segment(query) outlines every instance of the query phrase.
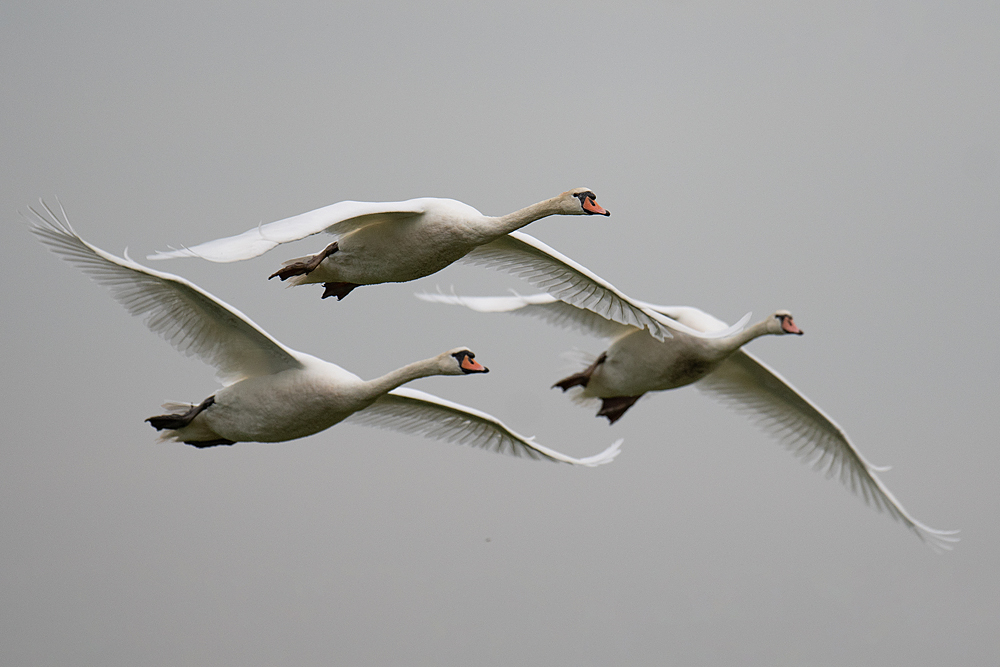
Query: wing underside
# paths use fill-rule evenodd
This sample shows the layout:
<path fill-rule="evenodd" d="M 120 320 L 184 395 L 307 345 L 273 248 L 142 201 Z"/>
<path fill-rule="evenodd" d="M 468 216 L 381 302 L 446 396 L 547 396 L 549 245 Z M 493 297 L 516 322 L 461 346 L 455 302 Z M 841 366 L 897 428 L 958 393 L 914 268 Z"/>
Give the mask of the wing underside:
<path fill-rule="evenodd" d="M 958 531 L 940 531 L 924 525 L 909 514 L 878 477 L 877 473 L 887 470 L 870 464 L 852 444 L 843 429 L 777 373 L 745 351 L 739 350 L 728 358 L 721 366 L 694 385 L 730 407 L 755 419 L 764 430 L 777 437 L 784 446 L 828 477 L 834 477 L 876 509 L 885 512 L 905 525 L 927 543 L 938 549 L 949 549 L 951 544 L 959 539 L 953 535 Z"/>
<path fill-rule="evenodd" d="M 180 277 L 149 269 L 127 258 L 116 257 L 86 242 L 73 230 L 61 209 L 61 217 L 42 201 L 42 209 L 28 208 L 33 217 L 25 216 L 32 224 L 31 231 L 54 252 L 109 289 L 113 297 L 133 315 L 145 316 L 145 324 L 181 352 L 201 359 L 216 368 L 221 381 L 230 384 L 242 378 L 272 373 L 301 366 L 293 351 L 283 346 L 236 309 Z"/>
<path fill-rule="evenodd" d="M 489 450 L 498 453 L 540 460 L 547 460 L 591 467 L 611 462 L 620 451 L 621 439 L 595 456 L 578 459 L 540 445 L 531 438 L 520 435 L 489 414 L 413 389 L 402 387 L 393 390 L 380 398 L 371 406 L 350 416 L 346 421 L 375 427 L 384 428 Z"/>

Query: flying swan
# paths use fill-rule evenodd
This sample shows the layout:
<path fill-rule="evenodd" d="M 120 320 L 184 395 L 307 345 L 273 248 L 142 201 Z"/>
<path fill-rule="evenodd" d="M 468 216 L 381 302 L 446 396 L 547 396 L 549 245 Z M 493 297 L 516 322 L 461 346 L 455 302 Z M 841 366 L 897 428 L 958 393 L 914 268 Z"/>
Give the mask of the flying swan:
<path fill-rule="evenodd" d="M 271 277 L 291 278 L 292 284 L 325 283 L 324 297 L 342 297 L 361 284 L 408 281 L 431 274 L 456 261 L 496 269 L 516 276 L 572 305 L 588 309 L 614 322 L 646 329 L 659 341 L 670 337 L 675 329 L 696 337 L 719 337 L 739 331 L 747 319 L 722 332 L 700 332 L 643 307 L 593 272 L 528 234 L 514 230 L 538 218 L 556 213 L 610 215 L 597 204 L 592 190 L 579 188 L 500 218 L 486 217 L 470 206 L 450 199 L 415 199 L 404 202 L 374 203 L 345 201 L 250 230 L 240 235 L 211 241 L 193 247 L 155 253 L 147 257 L 153 260 L 183 257 L 199 257 L 217 262 L 232 262 L 256 257 L 279 245 L 325 231 L 339 238 L 318 255 L 291 260 Z"/>
<path fill-rule="evenodd" d="M 858 451 L 841 427 L 780 375 L 741 347 L 761 335 L 803 335 L 789 311 L 781 310 L 746 329 L 717 338 L 697 338 L 675 329 L 674 337 L 660 342 L 638 327 L 615 323 L 592 311 L 564 302 L 549 294 L 501 297 L 467 297 L 443 294 L 417 294 L 422 300 L 464 306 L 480 312 L 506 312 L 536 316 L 551 323 L 612 340 L 606 351 L 599 355 L 589 367 L 554 384 L 564 391 L 578 386 L 577 400 L 601 399 L 599 414 L 614 424 L 643 394 L 692 384 L 739 411 L 750 415 L 794 453 L 830 477 L 835 476 L 870 505 L 901 522 L 935 550 L 950 549 L 958 531 L 942 531 L 928 527 L 911 516 L 875 474 L 889 469 L 873 466 Z M 724 322 L 694 307 L 668 307 L 635 301 L 639 306 L 701 332 L 730 331 Z"/>
<path fill-rule="evenodd" d="M 552 215 L 611 215 L 608 211 L 596 203 L 596 196 L 588 188 L 577 188 L 502 217 L 485 216 L 473 207 L 453 199 L 421 198 L 398 202 L 366 202 L 344 201 L 258 227 L 238 235 L 207 242 L 191 247 L 156 253 L 147 257 L 152 260 L 182 257 L 198 257 L 216 262 L 233 262 L 256 257 L 279 245 L 324 232 L 334 235 L 337 239 L 316 255 L 290 260 L 269 277 L 290 280 L 291 285 L 322 283 L 325 287 L 322 298 L 333 296 L 343 300 L 355 287 L 391 282 L 406 282 L 435 273 L 465 256 L 476 248 L 492 242 L 536 220 Z"/>
<path fill-rule="evenodd" d="M 31 231 L 48 247 L 101 284 L 133 315 L 144 315 L 146 325 L 181 352 L 198 357 L 215 368 L 223 387 L 199 404 L 166 404 L 169 413 L 145 420 L 162 432 L 161 440 L 175 440 L 203 448 L 240 442 L 283 442 L 317 433 L 345 420 L 490 449 L 502 453 L 594 467 L 612 461 L 619 452 L 621 439 L 597 455 L 578 460 L 540 445 L 515 432 L 489 414 L 400 385 L 418 378 L 434 375 L 461 375 L 487 372 L 468 348 L 457 348 L 427 360 L 415 362 L 368 382 L 336 365 L 285 347 L 237 310 L 181 277 L 148 269 L 126 257 L 120 259 L 88 243 L 76 234 L 61 208 L 61 218 L 43 201 L 41 211 L 29 207 Z"/>

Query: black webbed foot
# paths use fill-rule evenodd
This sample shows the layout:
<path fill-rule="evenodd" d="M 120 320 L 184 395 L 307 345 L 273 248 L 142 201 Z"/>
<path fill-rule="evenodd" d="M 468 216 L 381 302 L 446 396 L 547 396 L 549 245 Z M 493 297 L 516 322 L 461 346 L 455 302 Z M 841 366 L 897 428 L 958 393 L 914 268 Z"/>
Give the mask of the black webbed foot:
<path fill-rule="evenodd" d="M 587 386 L 592 375 L 600 364 L 604 363 L 607 357 L 606 353 L 602 353 L 588 368 L 581 372 L 573 374 L 554 384 L 551 388 L 560 387 L 564 392 L 572 387 L 577 386 L 581 386 L 585 388 Z"/>
<path fill-rule="evenodd" d="M 232 445 L 236 442 L 223 438 L 206 441 L 184 441 L 185 444 L 191 445 L 197 448 L 205 448 L 222 445 Z"/>
<path fill-rule="evenodd" d="M 214 395 L 204 400 L 201 404 L 194 406 L 186 412 L 182 414 L 175 414 L 155 416 L 149 418 L 145 420 L 158 430 L 162 430 L 166 429 L 175 430 L 182 428 L 190 424 L 196 416 L 215 403 Z"/>
<path fill-rule="evenodd" d="M 624 415 L 624 414 L 641 396 L 623 396 L 606 398 L 602 399 L 602 406 L 596 415 L 599 417 L 603 416 L 609 419 L 609 423 L 613 424 Z"/>
<path fill-rule="evenodd" d="M 321 298 L 325 299 L 332 296 L 336 296 L 338 301 L 344 298 L 354 289 L 360 286 L 359 284 L 344 282 L 328 282 L 323 284 L 325 289 Z"/>
<path fill-rule="evenodd" d="M 269 280 L 275 277 L 279 277 L 283 281 L 294 276 L 303 275 L 307 275 L 313 271 L 329 256 L 337 252 L 339 247 L 336 241 L 327 246 L 322 252 L 312 256 L 305 261 L 295 262 L 286 266 L 269 276 Z"/>

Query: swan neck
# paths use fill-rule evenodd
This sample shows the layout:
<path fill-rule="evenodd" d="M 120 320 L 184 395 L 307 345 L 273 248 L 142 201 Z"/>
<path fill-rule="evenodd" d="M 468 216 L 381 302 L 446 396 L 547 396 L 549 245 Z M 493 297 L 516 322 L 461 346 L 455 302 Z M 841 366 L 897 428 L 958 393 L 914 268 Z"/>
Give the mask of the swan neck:
<path fill-rule="evenodd" d="M 435 359 L 428 359 L 409 364 L 372 380 L 366 382 L 373 394 L 378 396 L 409 382 L 416 379 L 441 374 Z"/>
<path fill-rule="evenodd" d="M 765 319 L 746 328 L 742 331 L 726 338 L 722 340 L 730 350 L 732 353 L 749 342 L 761 336 L 771 334 L 768 328 L 770 320 Z"/>
<path fill-rule="evenodd" d="M 542 218 L 558 213 L 560 210 L 557 204 L 559 198 L 552 198 L 497 218 L 493 218 L 497 234 L 507 234 Z"/>

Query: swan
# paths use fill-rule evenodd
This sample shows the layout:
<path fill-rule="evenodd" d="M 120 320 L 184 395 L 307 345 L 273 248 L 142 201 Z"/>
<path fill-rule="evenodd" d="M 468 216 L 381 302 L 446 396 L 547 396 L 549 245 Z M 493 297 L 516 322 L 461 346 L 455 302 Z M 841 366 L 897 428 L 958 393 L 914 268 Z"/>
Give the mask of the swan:
<path fill-rule="evenodd" d="M 565 391 L 578 386 L 577 400 L 601 399 L 599 414 L 614 424 L 643 394 L 692 384 L 737 410 L 757 418 L 763 427 L 794 452 L 828 476 L 835 476 L 870 505 L 889 514 L 936 550 L 950 549 L 958 531 L 942 531 L 925 526 L 907 512 L 875 473 L 889 470 L 867 462 L 841 427 L 788 381 L 742 347 L 755 338 L 766 335 L 803 335 L 789 311 L 782 310 L 745 329 L 716 339 L 697 338 L 678 331 L 670 340 L 659 341 L 637 327 L 613 322 L 588 309 L 568 304 L 549 294 L 500 297 L 468 297 L 440 294 L 417 294 L 422 300 L 464 306 L 480 312 L 507 312 L 537 316 L 549 322 L 612 340 L 607 349 L 588 367 L 553 384 Z M 697 330 L 707 332 L 730 330 L 724 322 L 696 308 L 659 306 L 636 300 L 642 307 Z"/>
<path fill-rule="evenodd" d="M 162 433 L 160 439 L 183 442 L 201 448 L 245 442 L 283 442 L 317 433 L 345 420 L 473 445 L 509 454 L 589 466 L 610 462 L 619 453 L 620 440 L 598 455 L 576 459 L 540 445 L 515 432 L 491 415 L 400 385 L 418 378 L 434 375 L 465 375 L 489 372 L 468 348 L 455 348 L 430 359 L 413 363 L 368 382 L 339 366 L 282 345 L 241 312 L 181 277 L 149 269 L 127 258 L 116 257 L 84 241 L 71 227 L 63 209 L 59 217 L 43 200 L 41 212 L 29 206 L 31 231 L 49 248 L 105 286 L 132 315 L 146 315 L 146 325 L 182 352 L 198 357 L 215 368 L 223 387 L 199 404 L 169 403 L 163 407 L 170 412 L 145 420 Z"/>
<path fill-rule="evenodd" d="M 317 254 L 287 261 L 282 268 L 270 275 L 294 285 L 322 283 L 325 289 L 321 298 L 336 296 L 339 301 L 359 286 L 393 282 L 406 282 L 435 273 L 463 257 L 475 248 L 491 242 L 538 219 L 552 215 L 611 215 L 597 203 L 594 193 L 589 188 L 577 188 L 501 217 L 485 216 L 473 207 L 453 199 L 421 198 L 398 202 L 366 202 L 344 201 L 258 227 L 238 235 L 207 242 L 192 247 L 160 252 L 147 256 L 152 260 L 182 257 L 199 257 L 216 262 L 240 261 L 258 256 L 279 245 L 323 232 L 332 234 L 338 238 Z"/>
<path fill-rule="evenodd" d="M 471 206 L 449 199 L 416 199 L 403 202 L 375 203 L 345 201 L 250 230 L 240 235 L 211 241 L 193 247 L 159 252 L 146 256 L 152 260 L 197 256 L 215 262 L 234 262 L 258 256 L 279 245 L 325 231 L 339 238 L 318 255 L 286 261 L 290 276 L 281 276 L 283 269 L 270 276 L 289 277 L 293 285 L 323 282 L 326 287 L 322 298 L 337 295 L 339 300 L 360 284 L 407 281 L 434 273 L 455 261 L 511 273 L 571 304 L 593 311 L 615 322 L 647 329 L 657 341 L 670 337 L 673 329 L 698 337 L 721 337 L 741 330 L 746 318 L 724 331 L 702 332 L 693 329 L 644 307 L 580 264 L 526 233 L 511 230 L 551 213 L 609 215 L 608 211 L 597 205 L 592 190 L 579 188 L 501 218 L 484 217 Z M 494 230 L 493 235 L 468 244 L 474 227 Z M 451 245 L 446 249 L 437 248 L 433 263 L 424 260 L 445 239 Z M 459 243 L 452 240 L 463 229 L 467 239 Z M 349 274 L 340 272 L 354 271 L 350 282 L 341 281 Z M 391 268 L 394 277 L 386 277 Z"/>

